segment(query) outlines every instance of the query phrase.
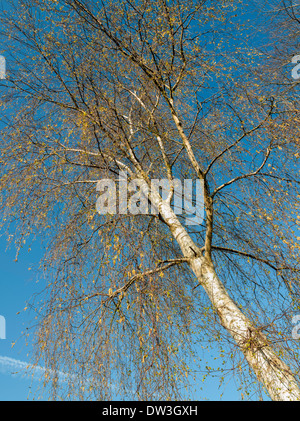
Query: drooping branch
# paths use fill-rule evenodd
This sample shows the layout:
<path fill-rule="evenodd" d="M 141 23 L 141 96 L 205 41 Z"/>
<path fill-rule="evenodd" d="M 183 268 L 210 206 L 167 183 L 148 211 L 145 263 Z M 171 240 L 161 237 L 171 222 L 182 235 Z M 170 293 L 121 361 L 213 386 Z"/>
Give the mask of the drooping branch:
<path fill-rule="evenodd" d="M 227 182 L 226 182 L 219 186 L 213 191 L 212 196 L 213 197 L 220 191 L 224 188 L 240 180 L 252 177 L 258 174 L 260 171 L 265 165 L 270 155 L 272 148 L 273 147 L 269 146 L 266 151 L 264 158 L 261 164 L 256 170 L 247 174 L 244 174 L 236 177 Z"/>

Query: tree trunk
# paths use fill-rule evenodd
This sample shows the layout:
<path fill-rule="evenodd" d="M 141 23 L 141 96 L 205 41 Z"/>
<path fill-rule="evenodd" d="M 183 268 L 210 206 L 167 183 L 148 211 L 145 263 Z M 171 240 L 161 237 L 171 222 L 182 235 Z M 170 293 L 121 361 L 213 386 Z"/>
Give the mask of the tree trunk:
<path fill-rule="evenodd" d="M 287 401 L 300 400 L 300 390 L 296 381 L 290 369 L 276 354 L 269 344 L 267 339 L 250 321 L 240 310 L 232 299 L 228 294 L 218 277 L 212 265 L 205 262 L 205 258 L 196 258 L 191 261 L 190 265 L 194 272 L 199 282 L 204 288 L 207 294 L 218 314 L 222 325 L 232 336 L 259 380 L 263 383 L 269 394 L 272 400 Z"/>
<path fill-rule="evenodd" d="M 159 201 L 159 207 L 162 217 L 169 226 L 172 233 L 179 245 L 183 253 L 184 257 L 188 258 L 190 266 L 196 276 L 199 283 L 205 290 L 216 311 L 219 316 L 221 324 L 232 336 L 259 380 L 263 383 L 273 401 L 289 401 L 300 400 L 300 389 L 290 369 L 276 354 L 270 345 L 267 339 L 251 322 L 240 310 L 232 298 L 230 297 L 216 273 L 213 264 L 206 259 L 202 252 L 195 244 L 184 228 L 181 224 L 169 205 L 164 202 Z"/>

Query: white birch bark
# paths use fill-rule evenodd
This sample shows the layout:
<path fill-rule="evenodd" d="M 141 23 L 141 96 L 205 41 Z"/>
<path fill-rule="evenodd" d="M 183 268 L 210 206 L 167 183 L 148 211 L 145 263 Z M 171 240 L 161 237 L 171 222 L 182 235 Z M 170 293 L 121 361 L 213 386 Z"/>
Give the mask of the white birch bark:
<path fill-rule="evenodd" d="M 169 205 L 158 197 L 154 195 L 153 199 L 159 207 L 160 212 L 164 220 L 168 225 L 174 237 L 178 243 L 184 256 L 189 259 L 189 263 L 199 283 L 205 290 L 216 311 L 219 316 L 222 326 L 231 334 L 237 345 L 243 353 L 250 366 L 259 380 L 263 383 L 272 400 L 283 401 L 294 401 L 300 400 L 300 389 L 290 369 L 276 354 L 269 343 L 267 339 L 251 322 L 241 311 L 233 300 L 229 295 L 216 273 L 212 263 L 207 260 L 188 234 Z"/>

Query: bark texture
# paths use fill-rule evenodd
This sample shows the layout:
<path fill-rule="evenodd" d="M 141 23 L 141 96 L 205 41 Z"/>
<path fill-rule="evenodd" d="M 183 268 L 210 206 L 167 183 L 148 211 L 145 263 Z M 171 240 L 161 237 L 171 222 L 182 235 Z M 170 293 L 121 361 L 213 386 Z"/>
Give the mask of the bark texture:
<path fill-rule="evenodd" d="M 237 305 L 227 292 L 223 284 L 220 280 L 217 275 L 212 261 L 204 256 L 202 250 L 194 242 L 188 234 L 170 207 L 165 203 L 160 201 L 159 207 L 162 217 L 169 226 L 172 233 L 179 245 L 185 258 L 188 258 L 189 264 L 199 283 L 205 290 L 219 317 L 222 325 L 232 336 L 239 348 L 243 353 L 250 366 L 259 380 L 263 383 L 272 400 L 279 401 L 296 401 L 300 400 L 300 389 L 289 367 L 278 357 L 265 335 L 251 323 L 251 322 L 241 311 Z"/>

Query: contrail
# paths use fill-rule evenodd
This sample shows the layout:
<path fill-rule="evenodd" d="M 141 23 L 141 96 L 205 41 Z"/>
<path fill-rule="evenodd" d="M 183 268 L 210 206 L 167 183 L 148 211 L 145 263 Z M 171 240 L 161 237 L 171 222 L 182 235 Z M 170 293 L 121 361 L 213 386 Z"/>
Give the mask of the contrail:
<path fill-rule="evenodd" d="M 89 378 L 84 380 L 80 379 L 74 374 L 68 374 L 62 371 L 56 371 L 52 369 L 48 369 L 45 367 L 28 363 L 27 362 L 0 355 L 0 373 L 7 374 L 13 376 L 20 376 L 27 377 L 31 376 L 32 380 L 36 380 L 37 381 L 42 380 L 43 374 L 44 376 L 46 372 L 49 375 L 56 375 L 58 382 L 61 386 L 68 381 L 72 380 L 73 384 L 74 383 L 79 381 L 81 385 L 84 385 L 86 389 L 94 383 L 93 379 Z M 116 385 L 112 383 L 111 388 L 116 390 Z"/>
<path fill-rule="evenodd" d="M 50 374 L 54 374 L 55 373 L 60 381 L 66 381 L 69 377 L 69 375 L 61 371 L 56 372 L 53 370 L 37 365 L 33 365 L 23 361 L 0 355 L 0 372 L 12 375 L 29 375 L 29 373 L 36 379 L 40 379 L 46 372 Z"/>

